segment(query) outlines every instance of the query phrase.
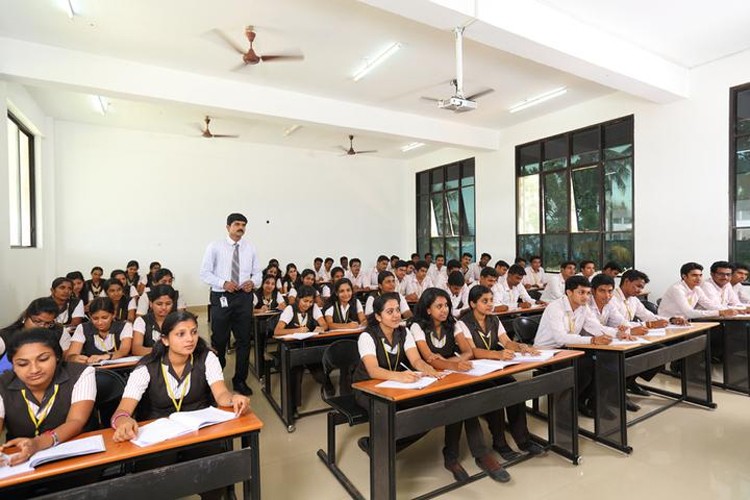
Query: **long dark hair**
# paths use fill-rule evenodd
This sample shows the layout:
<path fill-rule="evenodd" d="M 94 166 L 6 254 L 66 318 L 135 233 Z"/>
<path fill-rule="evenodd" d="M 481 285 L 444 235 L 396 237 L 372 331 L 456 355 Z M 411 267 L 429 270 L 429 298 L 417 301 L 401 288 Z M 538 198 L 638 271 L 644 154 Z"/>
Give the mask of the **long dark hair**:
<path fill-rule="evenodd" d="M 357 307 L 357 300 L 353 285 L 351 281 L 347 278 L 341 278 L 332 285 L 331 294 L 324 307 L 324 310 L 334 306 L 339 300 L 339 291 L 342 285 L 349 285 L 352 291 L 352 296 L 347 304 L 341 304 L 342 306 L 347 305 L 351 307 Z M 356 311 L 356 309 L 352 309 L 352 311 Z"/>
<path fill-rule="evenodd" d="M 169 334 L 179 323 L 186 321 L 191 321 L 197 324 L 197 316 L 187 311 L 182 311 L 178 310 L 169 314 L 165 319 L 160 330 L 160 338 L 167 338 Z M 156 341 L 151 352 L 139 361 L 138 365 L 146 365 L 155 362 L 159 362 L 166 354 L 169 348 L 160 341 Z M 195 348 L 193 352 L 194 356 L 199 356 L 210 349 L 205 340 L 199 336 Z"/>
<path fill-rule="evenodd" d="M 4 328 L 0 331 L 9 332 L 23 329 L 25 320 L 31 316 L 46 313 L 54 314 L 52 316 L 57 316 L 59 312 L 56 302 L 50 297 L 42 297 L 33 300 L 21 314 L 17 320 Z"/>
<path fill-rule="evenodd" d="M 387 292 L 389 293 L 384 293 L 374 298 L 372 308 L 373 306 L 373 312 L 367 316 L 367 320 L 368 328 L 379 327 L 379 323 L 376 317 L 376 314 L 381 314 L 386 303 L 390 300 L 394 300 L 400 304 L 400 295 L 396 292 Z"/>
<path fill-rule="evenodd" d="M 52 349 L 57 359 L 58 364 L 62 361 L 63 353 L 58 340 L 54 333 L 50 329 L 42 328 L 32 328 L 20 335 L 14 335 L 11 340 L 7 350 L 7 359 L 11 362 L 16 353 L 22 346 L 33 343 L 40 343 Z"/>
<path fill-rule="evenodd" d="M 437 299 L 442 296 L 447 302 L 448 312 L 448 318 L 442 323 L 443 333 L 448 332 L 453 332 L 456 321 L 452 313 L 452 303 L 449 295 L 445 290 L 434 287 L 425 289 L 415 307 L 414 315 L 409 324 L 418 324 L 424 332 L 430 332 L 434 331 L 434 321 L 429 315 L 428 310 Z"/>

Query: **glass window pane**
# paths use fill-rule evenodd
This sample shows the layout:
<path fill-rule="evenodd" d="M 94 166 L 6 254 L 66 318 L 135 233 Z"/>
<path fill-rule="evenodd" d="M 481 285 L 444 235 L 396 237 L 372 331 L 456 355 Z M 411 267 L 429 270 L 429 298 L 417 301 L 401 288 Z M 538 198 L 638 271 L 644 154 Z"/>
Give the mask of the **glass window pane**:
<path fill-rule="evenodd" d="M 545 233 L 568 231 L 569 202 L 567 178 L 566 172 L 546 174 L 544 177 L 544 205 Z"/>
<path fill-rule="evenodd" d="M 542 260 L 545 268 L 549 270 L 558 270 L 560 263 L 568 259 L 568 235 L 550 235 L 548 234 L 544 236 L 543 247 Z"/>
<path fill-rule="evenodd" d="M 445 192 L 445 197 L 447 205 L 447 209 L 445 223 L 445 236 L 459 236 L 460 232 L 459 194 L 459 190 L 454 190 Z"/>
<path fill-rule="evenodd" d="M 31 138 L 22 132 L 19 136 L 19 163 L 20 185 L 21 237 L 21 245 L 26 247 L 31 246 L 31 180 L 30 176 L 31 146 Z"/>
<path fill-rule="evenodd" d="M 418 246 L 421 244 L 427 246 L 429 245 L 428 241 L 431 233 L 431 217 L 430 196 L 419 196 L 417 200 L 417 238 Z M 418 250 L 421 255 L 428 250 L 421 251 Z"/>
<path fill-rule="evenodd" d="M 431 195 L 431 229 L 430 233 L 432 237 L 442 236 L 445 235 L 445 213 L 444 198 L 442 193 L 441 193 Z"/>
<path fill-rule="evenodd" d="M 446 168 L 446 175 L 445 190 L 458 188 L 459 184 L 460 171 L 460 167 L 458 163 L 450 165 Z"/>
<path fill-rule="evenodd" d="M 591 260 L 597 263 L 597 267 L 601 267 L 601 250 L 600 233 L 590 234 L 575 234 L 571 235 L 571 260 L 578 262 L 585 260 Z"/>
<path fill-rule="evenodd" d="M 750 89 L 748 89 L 737 93 L 737 99 L 736 130 L 737 134 L 743 134 L 750 133 Z"/>
<path fill-rule="evenodd" d="M 572 200 L 573 204 L 571 212 L 571 231 L 575 232 L 596 231 L 600 231 L 600 171 L 597 166 L 572 171 L 571 176 L 571 186 L 573 194 Z"/>
<path fill-rule="evenodd" d="M 517 238 L 518 256 L 528 259 L 533 255 L 540 255 L 541 240 L 540 235 L 536 234 L 537 235 L 518 235 Z"/>
<path fill-rule="evenodd" d="M 627 232 L 625 233 L 609 233 L 605 235 L 604 250 L 604 261 L 614 261 L 626 268 L 633 268 L 633 237 L 632 233 Z"/>
<path fill-rule="evenodd" d="M 567 143 L 567 139 L 564 135 L 559 137 L 550 139 L 544 141 L 544 155 L 543 170 L 547 171 L 561 169 L 567 166 L 568 147 Z"/>
<path fill-rule="evenodd" d="M 750 227 L 750 172 L 746 172 L 736 176 L 736 199 L 735 203 L 736 211 L 736 226 L 741 227 Z"/>
<path fill-rule="evenodd" d="M 572 134 L 571 166 L 580 166 L 599 162 L 599 126 Z"/>
<path fill-rule="evenodd" d="M 605 231 L 632 231 L 633 225 L 633 198 L 632 191 L 633 187 L 632 176 L 632 158 L 618 160 L 606 161 L 604 168 L 605 214 Z"/>
<path fill-rule="evenodd" d="M 735 232 L 735 241 L 733 251 L 733 260 L 740 262 L 750 262 L 750 229 L 737 229 Z"/>
<path fill-rule="evenodd" d="M 431 252 L 433 255 L 433 259 L 438 254 L 444 254 L 444 238 L 431 238 Z"/>
<path fill-rule="evenodd" d="M 429 194 L 429 183 L 430 173 L 431 172 L 427 171 L 417 173 L 417 186 L 418 194 L 420 195 Z"/>
<path fill-rule="evenodd" d="M 518 234 L 534 234 L 540 232 L 540 218 L 539 214 L 540 208 L 539 199 L 540 195 L 539 184 L 539 175 L 537 174 L 518 178 L 518 205 L 517 209 L 518 217 Z"/>
<path fill-rule="evenodd" d="M 461 189 L 461 226 L 460 230 L 462 235 L 469 235 L 473 236 L 476 234 L 475 229 L 475 186 L 468 186 Z"/>
<path fill-rule="evenodd" d="M 629 119 L 624 121 L 608 125 L 604 127 L 604 158 L 609 159 L 618 158 L 626 156 L 631 156 L 633 153 L 633 145 L 632 120 Z"/>
<path fill-rule="evenodd" d="M 537 174 L 539 171 L 539 167 L 541 156 L 541 144 L 538 143 L 533 144 L 521 147 L 518 151 L 518 174 L 523 176 L 524 175 Z"/>
<path fill-rule="evenodd" d="M 470 237 L 461 237 L 461 254 L 457 255 L 457 258 L 460 258 L 460 255 L 467 252 L 475 256 L 476 256 L 475 246 L 475 242 L 474 238 Z"/>
<path fill-rule="evenodd" d="M 470 185 L 475 184 L 475 171 L 474 162 L 473 158 L 461 163 L 462 167 L 462 174 L 461 185 Z"/>
<path fill-rule="evenodd" d="M 438 168 L 431 171 L 431 189 L 432 193 L 441 191 L 444 189 L 443 178 L 444 177 L 443 172 L 443 168 Z"/>
<path fill-rule="evenodd" d="M 20 246 L 22 241 L 21 234 L 21 199 L 19 187 L 21 182 L 19 168 L 20 157 L 18 145 L 19 135 L 19 130 L 15 123 L 7 117 L 8 139 L 9 169 L 9 189 L 8 194 L 10 234 L 10 246 Z"/>
<path fill-rule="evenodd" d="M 746 136 L 744 137 L 740 137 L 736 139 L 736 172 L 739 174 L 750 172 L 750 136 Z"/>
<path fill-rule="evenodd" d="M 458 237 L 451 237 L 445 239 L 445 255 L 446 261 L 452 259 L 458 259 L 459 257 L 460 245 Z"/>

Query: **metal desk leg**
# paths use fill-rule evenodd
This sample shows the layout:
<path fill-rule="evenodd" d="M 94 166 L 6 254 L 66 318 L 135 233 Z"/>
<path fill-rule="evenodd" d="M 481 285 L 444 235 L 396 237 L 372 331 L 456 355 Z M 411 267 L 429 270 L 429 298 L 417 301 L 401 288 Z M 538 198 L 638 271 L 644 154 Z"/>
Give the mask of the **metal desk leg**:
<path fill-rule="evenodd" d="M 686 401 L 711 408 L 716 408 L 716 404 L 712 400 L 711 369 L 711 361 L 710 338 L 708 334 L 705 335 L 705 350 L 685 357 L 682 370 L 682 384 L 683 394 Z"/>
<path fill-rule="evenodd" d="M 279 352 L 281 360 L 280 375 L 280 391 L 281 415 L 282 419 L 287 426 L 287 431 L 292 433 L 295 429 L 294 409 L 295 410 L 294 396 L 292 388 L 290 349 L 286 342 L 281 342 L 279 346 Z"/>
<path fill-rule="evenodd" d="M 371 500 L 387 499 L 392 500 L 396 499 L 395 434 L 395 405 L 371 396 L 370 401 L 370 494 Z"/>
<path fill-rule="evenodd" d="M 745 394 L 750 394 L 750 364 L 748 360 L 750 359 L 750 322 L 742 321 L 727 321 L 724 331 L 724 350 L 723 373 L 723 383 L 718 385 L 724 388 L 741 392 Z"/>
<path fill-rule="evenodd" d="M 626 396 L 625 363 L 625 353 L 621 351 L 611 351 L 601 350 L 596 352 L 595 363 L 595 390 L 596 396 L 595 439 L 628 454 L 632 452 L 632 447 L 628 446 L 627 431 L 627 420 L 625 400 Z"/>
<path fill-rule="evenodd" d="M 548 410 L 549 414 L 548 425 L 549 440 L 553 451 L 568 458 L 577 465 L 580 459 L 578 445 L 578 431 L 576 377 L 577 362 L 573 363 L 572 370 L 568 370 L 565 376 L 569 377 L 570 387 L 548 396 Z M 563 376 L 562 370 L 559 375 Z"/>
<path fill-rule="evenodd" d="M 243 498 L 246 499 L 260 500 L 261 496 L 260 456 L 259 451 L 259 432 L 257 431 L 241 437 L 242 448 L 250 448 L 252 451 L 251 476 L 248 480 L 243 481 Z"/>

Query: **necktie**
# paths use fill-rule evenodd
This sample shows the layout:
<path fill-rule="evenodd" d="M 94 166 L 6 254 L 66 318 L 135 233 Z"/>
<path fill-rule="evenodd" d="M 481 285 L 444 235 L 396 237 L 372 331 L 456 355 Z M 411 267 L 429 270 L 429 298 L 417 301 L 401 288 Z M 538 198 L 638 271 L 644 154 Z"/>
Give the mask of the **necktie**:
<path fill-rule="evenodd" d="M 235 242 L 234 249 L 232 258 L 231 273 L 231 281 L 239 285 L 240 283 L 240 274 L 239 269 L 240 271 L 239 258 L 239 244 Z"/>

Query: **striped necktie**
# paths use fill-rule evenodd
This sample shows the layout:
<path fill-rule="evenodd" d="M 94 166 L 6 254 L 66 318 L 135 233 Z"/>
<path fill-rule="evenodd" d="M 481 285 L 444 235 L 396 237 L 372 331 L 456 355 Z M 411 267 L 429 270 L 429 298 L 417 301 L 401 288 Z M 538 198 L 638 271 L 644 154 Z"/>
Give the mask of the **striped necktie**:
<path fill-rule="evenodd" d="M 235 243 L 233 252 L 231 270 L 231 281 L 239 285 L 240 283 L 240 276 L 239 253 L 239 243 Z"/>

